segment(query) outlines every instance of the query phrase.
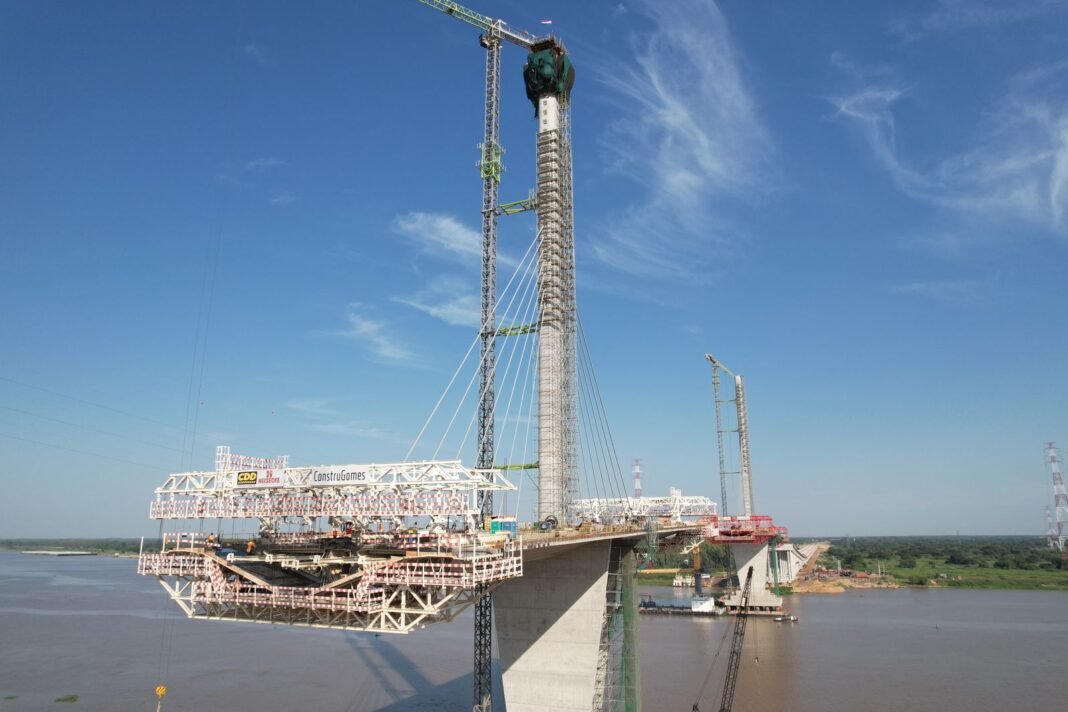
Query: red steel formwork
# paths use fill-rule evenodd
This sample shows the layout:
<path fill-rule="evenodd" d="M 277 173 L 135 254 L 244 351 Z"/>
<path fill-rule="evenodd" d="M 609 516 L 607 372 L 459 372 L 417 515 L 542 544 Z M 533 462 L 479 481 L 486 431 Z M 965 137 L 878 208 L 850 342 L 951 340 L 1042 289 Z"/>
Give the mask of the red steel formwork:
<path fill-rule="evenodd" d="M 702 529 L 702 536 L 711 543 L 721 544 L 744 543 L 764 543 L 777 536 L 785 536 L 787 532 L 786 528 L 774 524 L 772 517 L 764 515 L 746 515 L 718 516 L 712 517 L 705 522 Z"/>

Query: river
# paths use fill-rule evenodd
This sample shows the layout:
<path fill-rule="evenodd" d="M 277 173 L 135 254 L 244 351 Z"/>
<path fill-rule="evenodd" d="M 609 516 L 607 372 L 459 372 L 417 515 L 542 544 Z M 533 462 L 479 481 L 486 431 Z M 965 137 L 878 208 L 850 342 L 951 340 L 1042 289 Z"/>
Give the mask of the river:
<path fill-rule="evenodd" d="M 135 560 L 109 557 L 43 557 L 0 551 L 0 711 L 67 709 L 54 700 L 65 695 L 79 696 L 71 711 L 155 710 L 154 687 L 161 678 L 170 686 L 163 711 L 280 712 L 471 709 L 472 616 L 404 637 L 186 620 L 153 580 L 135 576 Z M 788 607 L 801 621 L 792 625 L 751 618 L 734 709 L 743 712 L 782 710 L 1020 710 L 1061 708 L 1066 688 L 1064 672 L 1068 663 L 1068 593 L 1041 592 L 902 589 L 788 597 Z M 643 616 L 641 620 L 642 688 L 645 710 L 690 712 L 717 648 L 721 650 L 700 702 L 701 710 L 717 710 L 729 640 L 730 620 Z M 666 588 L 642 588 L 662 601 L 684 595 Z M 495 708 L 503 710 L 498 671 Z"/>

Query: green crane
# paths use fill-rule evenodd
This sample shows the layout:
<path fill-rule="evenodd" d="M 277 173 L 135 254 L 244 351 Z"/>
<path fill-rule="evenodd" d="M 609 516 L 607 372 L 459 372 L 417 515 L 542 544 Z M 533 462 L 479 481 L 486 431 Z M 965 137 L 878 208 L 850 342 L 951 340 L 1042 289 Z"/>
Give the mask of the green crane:
<path fill-rule="evenodd" d="M 476 466 L 482 468 L 494 468 L 494 405 L 495 339 L 499 334 L 496 323 L 497 220 L 500 214 L 513 214 L 533 207 L 532 201 L 521 201 L 500 206 L 498 201 L 500 180 L 503 172 L 503 149 L 500 143 L 500 51 L 503 40 L 530 51 L 540 39 L 527 32 L 513 29 L 501 20 L 492 18 L 447 0 L 418 0 L 424 4 L 462 21 L 481 31 L 480 44 L 486 51 L 484 135 L 478 165 L 483 186 L 482 197 L 482 250 L 480 398 L 478 408 L 478 450 Z M 491 651 L 492 647 L 492 599 L 487 588 L 480 586 L 476 591 L 474 634 L 473 712 L 490 712 L 492 705 Z M 483 515 L 492 514 L 492 495 L 485 492 L 480 503 Z"/>

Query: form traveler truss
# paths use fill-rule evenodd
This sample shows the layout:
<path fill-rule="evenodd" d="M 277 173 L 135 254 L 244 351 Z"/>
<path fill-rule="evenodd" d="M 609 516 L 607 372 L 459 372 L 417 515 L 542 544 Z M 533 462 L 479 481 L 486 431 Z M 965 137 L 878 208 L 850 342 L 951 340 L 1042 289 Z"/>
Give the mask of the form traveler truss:
<path fill-rule="evenodd" d="M 468 469 L 455 460 L 406 463 L 232 470 L 172 474 L 157 490 L 149 511 L 153 520 L 199 520 L 198 533 L 165 533 L 159 551 L 141 553 L 138 573 L 156 577 L 188 617 L 401 633 L 452 618 L 498 584 L 522 575 L 522 545 L 513 532 L 490 533 L 482 530 L 480 504 L 486 493 L 515 489 L 497 470 Z M 223 541 L 203 531 L 221 519 L 254 520 L 255 533 Z"/>

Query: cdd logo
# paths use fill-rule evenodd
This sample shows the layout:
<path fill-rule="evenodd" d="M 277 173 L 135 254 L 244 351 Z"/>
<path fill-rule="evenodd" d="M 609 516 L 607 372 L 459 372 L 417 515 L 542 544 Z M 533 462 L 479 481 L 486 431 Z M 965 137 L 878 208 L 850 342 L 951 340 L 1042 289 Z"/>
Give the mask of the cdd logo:
<path fill-rule="evenodd" d="M 247 471 L 245 472 L 238 472 L 237 477 L 237 485 L 248 485 L 257 483 L 258 473 L 257 471 Z"/>

